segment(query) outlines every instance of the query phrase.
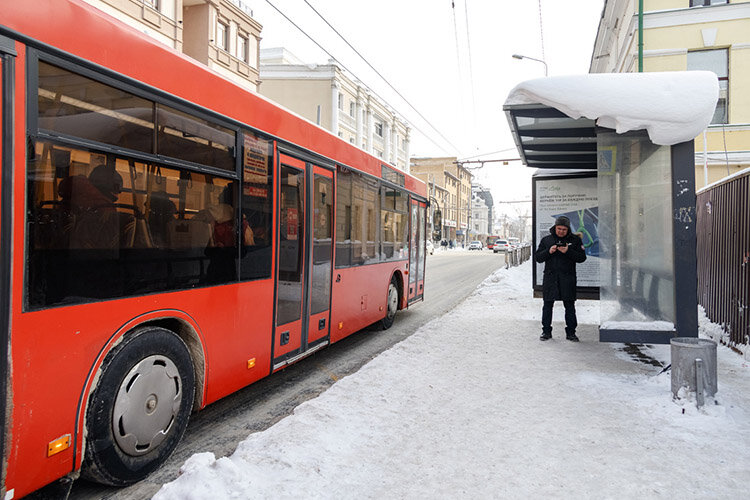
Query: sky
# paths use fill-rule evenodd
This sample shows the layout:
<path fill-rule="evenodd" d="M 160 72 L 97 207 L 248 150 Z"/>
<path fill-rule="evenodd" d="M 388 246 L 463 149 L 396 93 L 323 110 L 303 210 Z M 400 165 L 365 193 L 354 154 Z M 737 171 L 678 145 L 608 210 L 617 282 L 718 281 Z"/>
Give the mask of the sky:
<path fill-rule="evenodd" d="M 521 81 L 543 77 L 545 68 L 541 62 L 513 59 L 513 53 L 546 60 L 549 76 L 587 73 L 604 0 L 576 0 L 572 3 L 555 0 L 381 0 L 377 2 L 342 0 L 252 0 L 254 18 L 263 25 L 260 48 L 285 47 L 304 62 L 324 64 L 331 58 L 270 5 L 275 6 L 321 45 L 357 79 L 363 82 L 412 125 L 411 154 L 419 157 L 454 156 L 460 159 L 493 159 L 518 158 L 502 106 L 510 90 Z M 530 198 L 532 170 L 512 161 L 507 165 L 492 162 L 472 171 L 477 181 L 490 188 L 496 201 L 507 202 Z M 406 100 L 393 91 L 310 7 L 319 12 Z M 499 212 L 513 216 L 530 214 L 530 204 L 496 204 Z"/>
<path fill-rule="evenodd" d="M 750 497 L 750 352 L 740 355 L 723 345 L 717 345 L 717 393 L 698 409 L 694 395 L 681 388 L 678 399 L 672 398 L 671 372 L 663 369 L 670 361 L 670 345 L 641 346 L 640 351 L 658 366 L 638 361 L 622 345 L 598 342 L 599 301 L 577 300 L 579 344 L 564 340 L 563 308 L 557 302 L 553 318 L 553 340 L 539 342 L 542 300 L 532 298 L 529 284 L 530 260 L 518 267 L 496 269 L 461 305 L 426 325 L 317 397 L 298 406 L 292 414 L 264 431 L 249 435 L 231 456 L 218 458 L 209 452 L 196 453 L 183 464 L 180 476 L 157 491 L 155 500 L 301 498 L 317 499 L 420 498 L 630 498 L 733 499 Z M 699 332 L 701 338 L 721 338 L 723 328 L 708 321 L 701 310 Z M 438 251 L 427 259 L 464 258 L 465 250 Z"/>

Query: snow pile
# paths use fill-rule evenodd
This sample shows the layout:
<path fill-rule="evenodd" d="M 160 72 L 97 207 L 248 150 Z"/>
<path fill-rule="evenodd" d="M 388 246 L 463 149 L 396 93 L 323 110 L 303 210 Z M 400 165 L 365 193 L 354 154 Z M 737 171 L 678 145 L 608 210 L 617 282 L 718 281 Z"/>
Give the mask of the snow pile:
<path fill-rule="evenodd" d="M 620 345 L 597 342 L 598 302 L 578 301 L 581 343 L 563 341 L 562 307 L 556 305 L 553 341 L 539 342 L 541 300 L 531 298 L 530 284 L 531 266 L 528 262 L 517 268 L 496 270 L 461 306 L 428 324 L 316 398 L 301 405 L 291 415 L 265 431 L 250 435 L 231 456 L 217 459 L 210 453 L 195 454 L 184 464 L 181 476 L 158 491 L 156 499 L 251 498 L 426 498 L 450 495 L 462 498 L 639 498 L 742 498 L 748 496 L 750 452 L 750 368 L 739 356 L 719 346 L 719 403 L 697 410 L 691 402 L 671 400 L 670 374 L 658 366 L 636 362 Z M 661 363 L 669 363 L 669 345 L 640 350 Z"/>
<path fill-rule="evenodd" d="M 516 86 L 508 95 L 505 105 L 529 104 L 541 103 L 555 108 L 574 119 L 584 117 L 595 120 L 599 126 L 614 129 L 619 133 L 635 130 L 646 129 L 652 142 L 661 145 L 671 145 L 694 139 L 709 125 L 715 109 L 719 93 L 718 79 L 715 73 L 707 71 L 685 71 L 680 72 L 626 73 L 608 73 L 553 77 L 525 81 Z"/>

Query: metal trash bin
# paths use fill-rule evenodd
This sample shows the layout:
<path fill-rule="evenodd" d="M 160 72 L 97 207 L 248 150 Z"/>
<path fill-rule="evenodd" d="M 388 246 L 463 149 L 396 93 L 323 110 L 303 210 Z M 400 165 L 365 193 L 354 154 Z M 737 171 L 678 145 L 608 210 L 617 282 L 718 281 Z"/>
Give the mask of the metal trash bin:
<path fill-rule="evenodd" d="M 703 406 L 705 396 L 714 397 L 718 389 L 717 384 L 717 344 L 711 340 L 689 337 L 677 337 L 670 340 L 671 350 L 671 388 L 674 398 L 678 398 L 678 393 L 681 388 L 687 387 L 688 391 L 696 394 L 697 407 Z"/>

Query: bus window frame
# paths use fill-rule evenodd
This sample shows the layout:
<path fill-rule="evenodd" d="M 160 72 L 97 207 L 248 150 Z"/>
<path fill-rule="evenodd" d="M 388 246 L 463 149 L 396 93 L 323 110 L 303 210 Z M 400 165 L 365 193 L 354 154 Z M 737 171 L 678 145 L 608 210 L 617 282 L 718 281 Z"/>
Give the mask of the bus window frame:
<path fill-rule="evenodd" d="M 182 171 L 208 175 L 234 182 L 241 189 L 243 178 L 243 146 L 244 134 L 249 133 L 271 143 L 270 170 L 272 177 L 268 195 L 276 196 L 273 186 L 278 173 L 276 169 L 280 141 L 275 137 L 248 125 L 228 119 L 206 109 L 142 84 L 135 84 L 124 77 L 118 78 L 109 70 L 68 57 L 63 57 L 29 46 L 26 67 L 26 140 L 28 145 L 40 141 L 134 160 L 138 162 L 154 164 Z M 38 110 L 39 61 L 128 93 L 156 104 L 162 104 L 228 129 L 235 133 L 234 158 L 234 170 L 227 170 L 176 158 L 131 149 L 47 130 L 39 129 Z M 101 301 L 120 300 L 126 297 L 168 293 L 185 289 L 180 287 L 172 289 L 139 293 L 131 295 L 86 300 L 73 304 L 31 305 L 28 300 L 28 269 L 25 269 L 22 311 L 26 312 Z M 242 246 L 239 236 L 241 224 L 237 224 L 237 280 L 216 284 L 205 284 L 200 287 L 208 287 L 270 279 L 275 279 L 273 275 L 274 258 L 269 263 L 270 269 L 268 277 L 241 278 Z M 28 231 L 24 230 L 24 257 L 28 263 L 31 250 Z M 239 222 L 242 212 L 242 196 L 238 196 L 235 209 L 235 218 Z M 316 159 L 317 164 L 333 170 L 332 161 Z M 28 160 L 23 169 L 23 177 L 28 182 Z M 271 198 L 271 218 L 277 200 Z M 317 156 L 303 150 L 302 155 L 306 158 Z M 274 234 L 274 221 L 272 217 L 269 235 Z M 28 206 L 24 218 L 24 225 L 28 227 Z M 275 241 L 271 240 L 270 245 L 273 251 Z"/>
<path fill-rule="evenodd" d="M 60 57 L 37 49 L 29 48 L 27 60 L 26 82 L 28 91 L 26 101 L 27 136 L 47 140 L 60 141 L 89 149 L 98 149 L 132 157 L 137 160 L 169 166 L 236 180 L 241 180 L 241 135 L 243 128 L 265 137 L 276 139 L 253 128 L 223 117 L 204 108 L 153 88 L 128 82 L 124 77 L 117 78 L 104 68 L 91 68 L 90 65 Z M 149 153 L 60 133 L 39 128 L 38 117 L 38 90 L 39 86 L 38 69 L 39 62 L 43 62 L 89 79 L 101 84 L 109 86 L 155 103 L 164 105 L 231 130 L 235 135 L 234 156 L 235 166 L 234 170 L 227 170 L 168 156 L 160 155 L 154 152 Z"/>
<path fill-rule="evenodd" d="M 384 187 L 404 193 L 407 198 L 410 196 L 426 202 L 426 198 L 422 198 L 406 188 L 386 179 L 381 178 L 337 161 L 335 169 L 335 182 L 334 189 L 336 193 L 336 201 L 334 212 L 336 215 L 336 221 L 338 224 L 338 210 L 339 202 L 338 197 L 339 181 L 338 176 L 340 171 L 348 172 L 368 178 L 377 182 L 376 197 L 380 206 L 381 194 L 381 189 Z M 380 216 L 383 207 L 378 206 L 376 221 L 377 246 L 377 257 L 371 261 L 367 262 L 352 264 L 351 261 L 347 264 L 337 264 L 334 258 L 334 269 L 344 269 L 388 263 L 408 261 L 408 256 L 398 259 L 382 259 L 382 226 Z M 395 211 L 393 212 L 408 216 L 409 212 L 408 204 L 405 212 Z M 334 231 L 335 244 L 338 243 L 338 232 Z M 406 248 L 409 246 L 409 238 L 404 243 Z M 407 227 L 410 225 L 406 223 Z"/>

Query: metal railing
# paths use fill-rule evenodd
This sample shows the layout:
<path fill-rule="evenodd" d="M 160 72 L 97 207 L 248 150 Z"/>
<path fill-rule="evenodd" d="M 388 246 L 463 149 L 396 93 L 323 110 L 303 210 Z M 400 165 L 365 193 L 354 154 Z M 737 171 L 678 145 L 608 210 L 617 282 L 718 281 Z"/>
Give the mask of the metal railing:
<path fill-rule="evenodd" d="M 519 247 L 515 247 L 505 252 L 505 259 L 506 269 L 513 266 L 517 266 L 529 259 L 530 259 L 532 251 L 532 247 L 527 244 Z"/>
<path fill-rule="evenodd" d="M 730 345 L 749 344 L 750 328 L 750 255 L 750 171 L 702 190 L 697 195 L 697 230 L 698 302 L 704 307 L 707 317 L 713 322 L 723 325 L 729 336 Z"/>

